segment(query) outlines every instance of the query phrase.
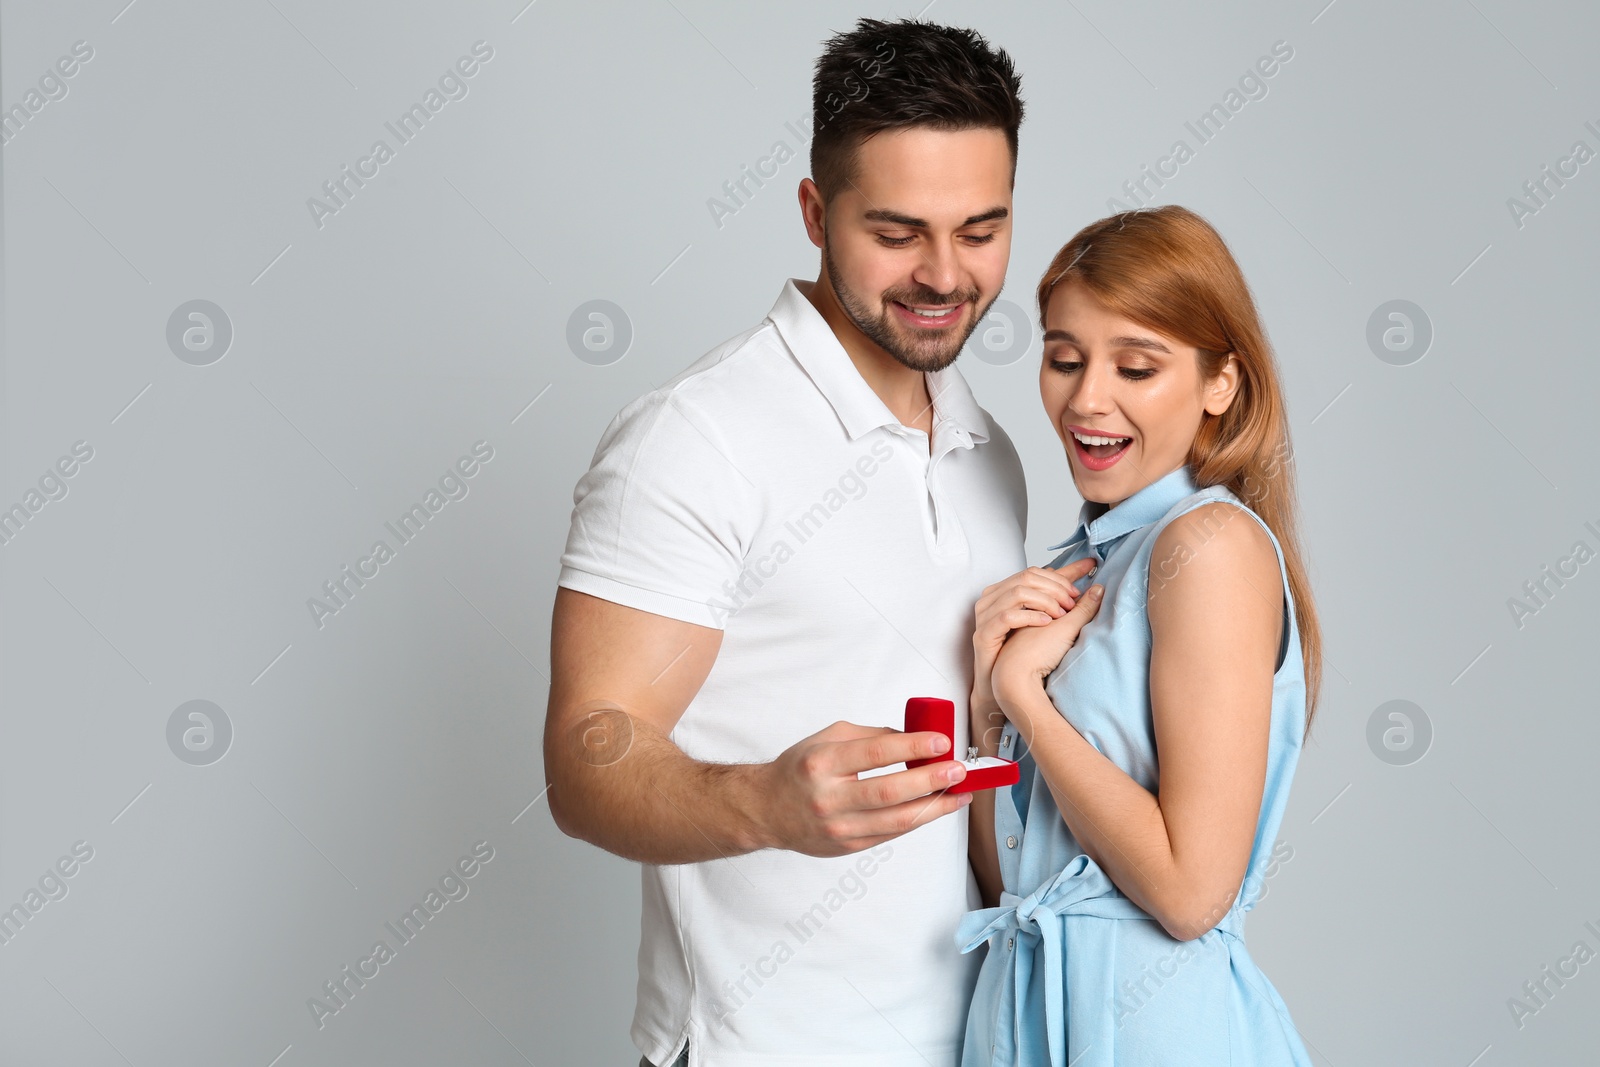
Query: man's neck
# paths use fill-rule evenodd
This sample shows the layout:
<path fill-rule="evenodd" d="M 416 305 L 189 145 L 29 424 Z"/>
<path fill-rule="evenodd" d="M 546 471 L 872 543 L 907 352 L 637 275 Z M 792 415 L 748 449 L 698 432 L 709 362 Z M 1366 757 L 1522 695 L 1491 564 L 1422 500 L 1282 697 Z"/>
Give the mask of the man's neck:
<path fill-rule="evenodd" d="M 924 372 L 906 367 L 860 331 L 839 305 L 830 286 L 820 279 L 814 282 L 797 282 L 797 287 L 827 322 L 862 378 L 904 426 L 921 430 L 932 439 L 933 407 Z"/>

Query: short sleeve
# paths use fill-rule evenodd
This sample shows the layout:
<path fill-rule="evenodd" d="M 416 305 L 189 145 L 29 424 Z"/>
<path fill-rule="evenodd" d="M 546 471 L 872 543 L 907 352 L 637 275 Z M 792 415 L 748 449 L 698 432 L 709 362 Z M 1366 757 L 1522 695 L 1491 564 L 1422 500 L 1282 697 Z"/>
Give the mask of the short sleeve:
<path fill-rule="evenodd" d="M 756 489 L 717 430 L 716 423 L 677 390 L 667 386 L 636 399 L 614 418 L 600 440 L 590 467 L 577 483 L 569 531 L 557 585 L 630 607 L 721 630 L 727 615 L 715 608 L 738 580 L 758 517 Z"/>

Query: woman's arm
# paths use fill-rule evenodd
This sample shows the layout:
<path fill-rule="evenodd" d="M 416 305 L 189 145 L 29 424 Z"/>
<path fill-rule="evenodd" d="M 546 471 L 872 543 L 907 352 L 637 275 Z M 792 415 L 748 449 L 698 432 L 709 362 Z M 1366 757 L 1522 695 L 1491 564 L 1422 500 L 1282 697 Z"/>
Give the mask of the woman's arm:
<path fill-rule="evenodd" d="M 1227 503 L 1203 505 L 1173 520 L 1158 537 L 1151 557 L 1163 578 L 1151 583 L 1148 604 L 1151 632 L 1150 694 L 1160 769 L 1159 796 L 1143 788 L 1085 740 L 1053 706 L 1042 685 L 1054 663 L 1040 670 L 1041 631 L 1019 632 L 1016 637 L 1033 639 L 1035 650 L 1023 645 L 1012 659 L 1003 648 L 993 674 L 1000 708 L 1017 724 L 1073 836 L 1125 894 L 1178 939 L 1197 938 L 1217 923 L 1230 907 L 1243 880 L 1258 819 L 1265 779 L 1274 671 L 1282 624 L 1282 588 L 1273 544 L 1255 520 L 1232 521 L 1243 513 Z"/>

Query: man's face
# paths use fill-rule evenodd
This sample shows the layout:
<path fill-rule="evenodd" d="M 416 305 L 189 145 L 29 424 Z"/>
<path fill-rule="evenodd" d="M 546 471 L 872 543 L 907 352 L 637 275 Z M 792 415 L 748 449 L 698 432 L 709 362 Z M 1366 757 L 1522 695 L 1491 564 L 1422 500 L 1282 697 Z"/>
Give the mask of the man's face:
<path fill-rule="evenodd" d="M 858 177 L 827 204 L 822 241 L 824 269 L 838 303 L 859 331 L 908 368 L 935 372 L 951 364 L 1003 287 L 1011 241 L 1011 159 L 1004 132 L 994 128 L 953 131 L 913 128 L 874 134 L 857 149 Z"/>

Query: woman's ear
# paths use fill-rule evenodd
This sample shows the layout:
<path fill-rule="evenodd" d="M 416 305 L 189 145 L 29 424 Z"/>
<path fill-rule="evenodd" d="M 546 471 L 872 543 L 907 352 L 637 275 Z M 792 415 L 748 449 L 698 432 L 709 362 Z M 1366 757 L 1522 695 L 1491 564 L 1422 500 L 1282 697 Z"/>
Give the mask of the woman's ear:
<path fill-rule="evenodd" d="M 1218 373 L 1205 387 L 1205 399 L 1204 408 L 1210 415 L 1217 416 L 1223 414 L 1231 404 L 1241 383 L 1241 363 L 1236 354 L 1229 352 L 1225 363 Z"/>

